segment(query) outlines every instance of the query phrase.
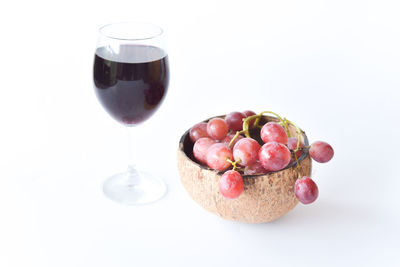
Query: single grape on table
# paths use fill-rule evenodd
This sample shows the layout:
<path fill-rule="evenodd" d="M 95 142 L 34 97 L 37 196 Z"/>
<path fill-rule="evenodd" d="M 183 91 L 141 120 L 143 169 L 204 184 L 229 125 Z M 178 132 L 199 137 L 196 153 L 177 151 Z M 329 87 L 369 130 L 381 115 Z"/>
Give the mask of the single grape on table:
<path fill-rule="evenodd" d="M 318 188 L 314 181 L 309 177 L 305 176 L 301 178 L 296 180 L 294 190 L 296 196 L 301 203 L 305 204 L 309 204 L 313 202 L 317 199 L 318 195 Z"/>

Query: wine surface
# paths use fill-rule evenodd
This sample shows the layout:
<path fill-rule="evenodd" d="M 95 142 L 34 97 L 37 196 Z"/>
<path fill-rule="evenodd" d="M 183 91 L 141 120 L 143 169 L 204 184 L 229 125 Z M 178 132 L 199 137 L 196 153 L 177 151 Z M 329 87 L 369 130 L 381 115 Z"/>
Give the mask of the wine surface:
<path fill-rule="evenodd" d="M 136 125 L 146 120 L 153 115 L 164 99 L 167 92 L 169 81 L 169 71 L 167 54 L 159 48 L 150 46 L 136 45 L 121 45 L 118 52 L 109 47 L 100 47 L 96 50 L 93 74 L 95 92 L 100 102 L 109 114 L 118 121 L 126 125 Z"/>

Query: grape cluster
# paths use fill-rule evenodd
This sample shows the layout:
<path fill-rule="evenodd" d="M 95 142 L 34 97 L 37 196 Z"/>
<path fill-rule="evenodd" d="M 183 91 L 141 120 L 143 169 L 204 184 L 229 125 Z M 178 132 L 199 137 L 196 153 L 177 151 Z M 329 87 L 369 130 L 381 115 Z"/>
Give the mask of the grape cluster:
<path fill-rule="evenodd" d="M 219 183 L 219 191 L 226 198 L 232 199 L 240 196 L 244 188 L 242 175 L 250 175 L 263 174 L 274 171 L 280 171 L 295 161 L 299 167 L 298 161 L 304 150 L 309 149 L 310 157 L 320 163 L 328 162 L 334 155 L 333 148 L 327 143 L 320 141 L 315 142 L 307 148 L 302 139 L 303 131 L 295 124 L 285 118 L 283 120 L 278 114 L 268 111 L 258 114 L 248 110 L 243 112 L 231 112 L 223 118 L 213 118 L 207 122 L 202 122 L 195 125 L 189 130 L 190 138 L 194 144 L 193 149 L 193 155 L 198 162 L 212 169 L 225 172 L 221 177 Z M 314 202 L 318 195 L 318 187 L 310 177 L 303 177 L 299 175 L 294 187 L 294 192 L 299 201 L 305 204 Z M 259 126 L 260 118 L 266 113 L 274 114 L 280 122 L 269 122 Z M 250 136 L 249 128 L 260 128 L 260 134 L 261 144 Z M 290 136 L 288 125 L 294 126 L 297 130 L 297 136 Z"/>

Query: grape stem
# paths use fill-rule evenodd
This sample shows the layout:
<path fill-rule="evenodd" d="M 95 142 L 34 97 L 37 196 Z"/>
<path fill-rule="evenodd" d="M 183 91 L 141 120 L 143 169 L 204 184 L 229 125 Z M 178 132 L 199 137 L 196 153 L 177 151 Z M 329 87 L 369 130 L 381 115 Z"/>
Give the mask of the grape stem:
<path fill-rule="evenodd" d="M 228 158 L 227 157 L 226 161 L 232 164 L 233 168 L 234 169 L 231 169 L 235 171 L 238 167 L 237 166 L 237 164 L 241 162 L 240 158 L 233 162 L 233 161 Z"/>
<path fill-rule="evenodd" d="M 242 131 L 237 131 L 235 135 L 231 140 L 228 145 L 229 148 L 231 148 L 233 144 L 233 143 L 237 138 L 240 134 L 244 133 L 243 129 Z"/>
<path fill-rule="evenodd" d="M 258 126 L 259 121 L 263 114 L 271 114 L 275 116 L 280 120 L 280 124 L 284 127 L 286 132 L 288 135 L 289 138 L 290 136 L 290 131 L 289 133 L 287 122 L 283 119 L 276 113 L 271 111 L 264 111 L 258 114 L 259 116 L 256 120 L 254 124 L 255 127 L 259 127 Z"/>
<path fill-rule="evenodd" d="M 237 131 L 235 135 L 230 142 L 228 146 L 230 148 L 234 142 L 240 134 L 244 134 L 247 138 L 250 138 L 249 128 L 249 124 L 254 118 L 255 120 L 254 125 L 251 127 L 256 128 L 254 127 L 262 128 L 259 125 L 260 118 L 265 114 L 268 113 L 268 114 L 272 114 L 278 118 L 285 129 L 285 130 L 290 138 L 290 133 L 288 129 L 288 121 L 281 118 L 277 113 L 270 111 L 262 111 L 264 112 L 244 118 L 243 121 L 242 129 L 241 131 Z"/>

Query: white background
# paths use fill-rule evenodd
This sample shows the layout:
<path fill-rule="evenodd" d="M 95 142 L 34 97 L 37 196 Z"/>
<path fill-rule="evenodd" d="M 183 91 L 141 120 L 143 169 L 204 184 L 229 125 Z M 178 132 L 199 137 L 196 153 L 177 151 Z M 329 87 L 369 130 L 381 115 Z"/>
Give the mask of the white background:
<path fill-rule="evenodd" d="M 7 1 L 0 9 L 0 93 L 0 266 L 7 267 L 168 266 L 399 266 L 400 211 L 399 142 L 400 60 L 400 6 L 398 1 L 337 0 L 271 1 L 115 1 Z M 176 167 L 176 151 L 180 135 L 195 123 L 211 116 L 246 109 L 275 111 L 298 123 L 312 140 L 329 141 L 335 149 L 335 158 L 328 164 L 314 164 L 313 177 L 321 189 L 319 199 L 310 206 L 299 205 L 287 215 L 272 223 L 253 225 L 229 222 L 205 211 L 190 199 L 180 183 Z M 106 177 L 123 170 L 126 164 L 125 133 L 123 128 L 109 117 L 97 101 L 92 88 L 92 64 L 98 28 L 107 23 L 126 20 L 149 21 L 161 25 L 167 33 L 171 71 L 170 89 L 165 102 L 156 115 L 137 129 L 139 163 L 142 167 L 163 177 L 169 186 L 169 193 L 163 200 L 153 205 L 140 207 L 123 206 L 106 199 L 101 192 L 101 184 Z"/>

